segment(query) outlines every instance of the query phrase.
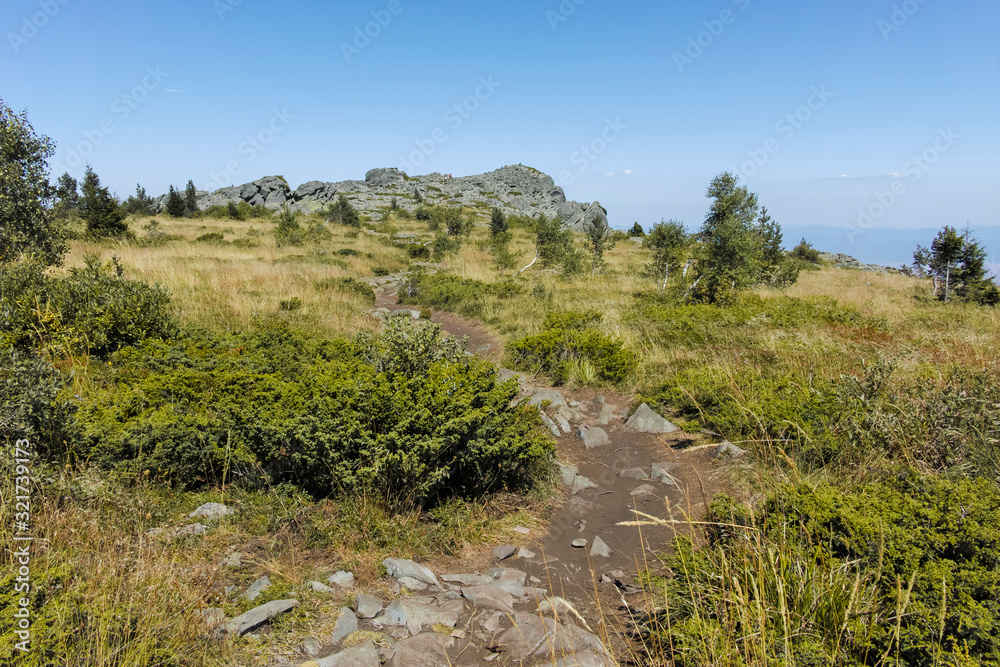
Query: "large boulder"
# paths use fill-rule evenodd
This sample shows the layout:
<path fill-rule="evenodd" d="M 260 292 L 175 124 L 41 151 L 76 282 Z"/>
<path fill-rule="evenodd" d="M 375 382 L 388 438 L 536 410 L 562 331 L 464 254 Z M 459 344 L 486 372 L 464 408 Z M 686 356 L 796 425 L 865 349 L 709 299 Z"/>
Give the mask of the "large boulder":
<path fill-rule="evenodd" d="M 671 433 L 679 431 L 679 428 L 655 412 L 644 402 L 629 419 L 625 423 L 626 427 L 630 428 L 640 433 L 663 434 Z"/>

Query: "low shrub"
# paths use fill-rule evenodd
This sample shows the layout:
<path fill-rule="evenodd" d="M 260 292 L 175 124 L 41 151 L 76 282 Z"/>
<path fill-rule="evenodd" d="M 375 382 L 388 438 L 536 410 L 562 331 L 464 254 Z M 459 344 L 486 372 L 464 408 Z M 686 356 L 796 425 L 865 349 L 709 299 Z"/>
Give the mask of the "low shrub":
<path fill-rule="evenodd" d="M 467 316 L 476 316 L 480 314 L 484 298 L 494 298 L 505 300 L 514 298 L 524 293 L 524 288 L 512 281 L 489 283 L 443 274 L 430 275 L 420 271 L 414 271 L 405 285 L 400 290 L 400 302 L 406 304 L 421 305 L 460 313 Z"/>
<path fill-rule="evenodd" d="M 228 245 L 224 238 L 223 234 L 216 232 L 213 233 L 208 233 L 200 236 L 195 239 L 195 242 L 211 245 Z"/>
<path fill-rule="evenodd" d="M 352 277 L 341 277 L 337 278 L 329 278 L 316 282 L 315 286 L 319 290 L 330 290 L 340 292 L 352 297 L 357 297 L 372 305 L 376 302 L 376 294 L 372 286 L 367 283 L 358 280 Z"/>

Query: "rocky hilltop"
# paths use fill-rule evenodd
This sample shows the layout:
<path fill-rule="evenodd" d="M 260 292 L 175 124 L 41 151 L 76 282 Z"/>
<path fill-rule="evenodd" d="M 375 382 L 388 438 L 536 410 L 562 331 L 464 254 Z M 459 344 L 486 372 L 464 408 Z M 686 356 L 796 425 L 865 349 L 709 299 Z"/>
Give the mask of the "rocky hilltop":
<path fill-rule="evenodd" d="M 560 217 L 568 227 L 581 231 L 595 218 L 607 222 L 607 212 L 597 201 L 590 204 L 568 201 L 562 188 L 556 185 L 551 177 L 535 169 L 521 165 L 512 165 L 484 174 L 454 178 L 437 173 L 420 176 L 410 176 L 395 168 L 370 169 L 363 180 L 352 180 L 332 183 L 312 181 L 303 184 L 293 191 L 282 176 L 269 176 L 246 184 L 219 189 L 214 192 L 198 191 L 198 204 L 201 209 L 243 202 L 275 209 L 287 207 L 294 211 L 316 212 L 342 194 L 359 210 L 375 220 L 380 220 L 382 210 L 395 200 L 398 206 L 412 212 L 423 203 L 479 208 L 485 211 L 495 207 L 507 214 Z M 157 200 L 161 210 L 165 205 L 166 195 Z"/>

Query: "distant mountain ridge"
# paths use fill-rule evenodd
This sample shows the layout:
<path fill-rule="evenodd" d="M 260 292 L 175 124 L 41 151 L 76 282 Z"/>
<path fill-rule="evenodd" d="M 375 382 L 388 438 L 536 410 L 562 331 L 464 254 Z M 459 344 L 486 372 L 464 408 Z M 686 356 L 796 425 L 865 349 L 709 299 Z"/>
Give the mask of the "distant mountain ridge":
<path fill-rule="evenodd" d="M 279 176 L 268 176 L 246 184 L 222 188 L 213 192 L 198 191 L 198 205 L 202 209 L 242 202 L 278 209 L 286 206 L 293 211 L 314 212 L 332 202 L 340 195 L 345 195 L 358 210 L 376 220 L 381 219 L 382 211 L 395 201 L 398 206 L 411 212 L 423 204 L 474 207 L 486 212 L 495 207 L 507 214 L 560 217 L 566 226 L 580 231 L 597 218 L 607 224 L 607 211 L 596 201 L 590 204 L 568 201 L 562 188 L 556 185 L 551 177 L 533 168 L 521 165 L 511 165 L 485 174 L 460 177 L 435 173 L 419 176 L 410 176 L 396 168 L 379 168 L 368 171 L 364 179 L 335 182 L 309 181 L 292 190 L 286 180 Z M 166 194 L 156 199 L 161 211 L 165 206 Z"/>

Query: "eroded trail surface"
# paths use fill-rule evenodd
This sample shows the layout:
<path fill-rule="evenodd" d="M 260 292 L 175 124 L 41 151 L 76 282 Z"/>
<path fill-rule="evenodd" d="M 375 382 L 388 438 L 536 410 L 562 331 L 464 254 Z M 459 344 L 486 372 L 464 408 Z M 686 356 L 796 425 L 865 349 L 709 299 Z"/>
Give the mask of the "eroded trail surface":
<path fill-rule="evenodd" d="M 688 531 L 685 519 L 703 516 L 706 502 L 723 486 L 724 472 L 718 464 L 719 445 L 693 447 L 689 437 L 644 405 L 628 422 L 624 418 L 633 400 L 618 394 L 556 390 L 505 368 L 501 373 L 519 379 L 522 399 L 538 405 L 556 441 L 563 488 L 560 503 L 546 528 L 519 529 L 519 542 L 494 545 L 467 561 L 434 563 L 433 569 L 405 560 L 387 559 L 386 566 L 400 596 L 390 601 L 368 599 L 361 593 L 354 608 L 341 612 L 345 634 L 318 650 L 320 667 L 391 664 L 397 667 L 483 664 L 592 666 L 625 664 L 628 648 L 616 629 L 627 609 L 645 606 L 644 594 L 632 585 L 638 570 L 660 570 L 652 550 L 661 551 L 677 531 Z M 468 349 L 497 363 L 503 355 L 497 340 L 479 323 L 448 313 L 435 313 L 431 319 L 456 338 L 469 337 Z M 397 304 L 397 295 L 389 288 L 380 292 L 376 312 L 387 318 L 420 316 Z M 678 523 L 640 527 L 620 525 L 638 519 L 636 511 Z M 345 649 L 347 645 L 370 636 L 369 640 Z"/>

